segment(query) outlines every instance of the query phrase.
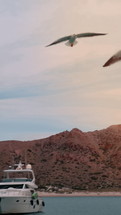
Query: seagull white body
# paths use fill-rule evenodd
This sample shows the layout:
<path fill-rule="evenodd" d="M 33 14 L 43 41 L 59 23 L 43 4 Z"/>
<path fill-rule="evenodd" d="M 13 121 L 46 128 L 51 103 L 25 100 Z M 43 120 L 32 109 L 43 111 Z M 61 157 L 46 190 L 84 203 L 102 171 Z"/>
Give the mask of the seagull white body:
<path fill-rule="evenodd" d="M 54 45 L 62 42 L 67 41 L 66 45 L 72 47 L 77 44 L 76 38 L 77 39 L 78 38 L 85 37 L 89 37 L 96 36 L 107 35 L 104 33 L 82 33 L 78 34 L 75 34 L 67 36 L 61 38 L 46 46 L 46 47 Z"/>
<path fill-rule="evenodd" d="M 115 63 L 121 60 L 121 50 L 119 51 L 110 58 L 103 66 L 104 67 L 110 66 L 110 65 Z"/>

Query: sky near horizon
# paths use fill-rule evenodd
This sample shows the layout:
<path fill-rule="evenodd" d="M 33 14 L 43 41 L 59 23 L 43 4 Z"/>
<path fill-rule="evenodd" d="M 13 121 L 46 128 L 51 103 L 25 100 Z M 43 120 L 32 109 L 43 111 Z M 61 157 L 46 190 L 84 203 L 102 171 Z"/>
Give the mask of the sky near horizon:
<path fill-rule="evenodd" d="M 77 128 L 83 131 L 90 131 L 102 129 L 114 124 L 121 124 L 121 62 L 115 64 L 106 68 L 102 67 L 105 62 L 114 54 L 121 49 L 121 30 L 120 26 L 121 14 L 121 0 L 56 0 L 0 0 L 0 27 L 1 31 L 0 38 L 0 128 L 0 140 L 29 140 L 38 139 L 67 130 Z M 49 47 L 45 46 L 61 37 L 76 33 L 83 33 L 86 32 L 106 33 L 108 35 L 89 38 L 82 38 L 78 39 L 78 44 L 72 48 L 66 46 L 62 43 Z"/>

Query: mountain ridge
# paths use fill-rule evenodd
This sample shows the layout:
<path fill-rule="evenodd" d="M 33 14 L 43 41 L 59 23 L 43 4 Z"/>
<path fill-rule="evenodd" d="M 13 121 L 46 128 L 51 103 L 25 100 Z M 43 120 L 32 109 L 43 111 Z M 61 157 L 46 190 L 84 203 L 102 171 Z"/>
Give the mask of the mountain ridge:
<path fill-rule="evenodd" d="M 105 129 L 85 132 L 82 131 L 77 128 L 74 128 L 70 131 L 65 131 L 51 136 L 46 138 L 29 141 L 15 141 L 17 140 L 0 141 L 0 170 L 4 169 L 9 166 L 13 162 L 25 161 L 26 157 L 27 162 L 32 164 L 36 177 L 39 187 L 52 186 L 64 187 L 68 187 L 74 189 L 84 190 L 103 189 L 117 189 L 121 188 L 121 125 L 112 125 Z"/>

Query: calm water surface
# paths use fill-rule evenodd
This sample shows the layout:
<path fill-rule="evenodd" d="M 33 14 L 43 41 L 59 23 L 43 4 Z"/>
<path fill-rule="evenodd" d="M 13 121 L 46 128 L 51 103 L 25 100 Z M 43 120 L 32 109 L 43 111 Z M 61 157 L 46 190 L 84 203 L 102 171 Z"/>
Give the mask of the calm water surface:
<path fill-rule="evenodd" d="M 121 215 L 121 197 L 45 197 L 43 198 L 44 200 L 46 205 L 44 209 L 44 213 L 41 213 L 41 215 L 43 214 L 44 215 Z"/>
<path fill-rule="evenodd" d="M 43 212 L 44 213 L 37 213 L 37 215 L 121 215 L 121 197 L 103 197 L 99 196 L 97 197 L 43 197 L 43 201 L 44 200 L 46 205 L 45 206 Z M 34 215 L 36 214 L 31 214 Z"/>

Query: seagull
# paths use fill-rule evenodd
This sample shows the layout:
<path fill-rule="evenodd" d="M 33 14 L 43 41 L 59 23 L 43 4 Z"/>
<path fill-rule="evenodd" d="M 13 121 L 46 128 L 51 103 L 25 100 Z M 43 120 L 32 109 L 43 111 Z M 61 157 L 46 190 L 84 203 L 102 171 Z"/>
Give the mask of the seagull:
<path fill-rule="evenodd" d="M 119 51 L 110 58 L 103 66 L 104 67 L 110 66 L 111 64 L 116 63 L 116 62 L 121 60 L 121 50 Z"/>
<path fill-rule="evenodd" d="M 77 44 L 76 38 L 77 39 L 78 38 L 85 37 L 89 37 L 96 36 L 107 35 L 104 33 L 82 33 L 78 34 L 75 34 L 67 36 L 60 38 L 52 43 L 46 46 L 47 47 L 57 44 L 62 42 L 67 41 L 65 44 L 68 46 L 72 47 Z"/>

